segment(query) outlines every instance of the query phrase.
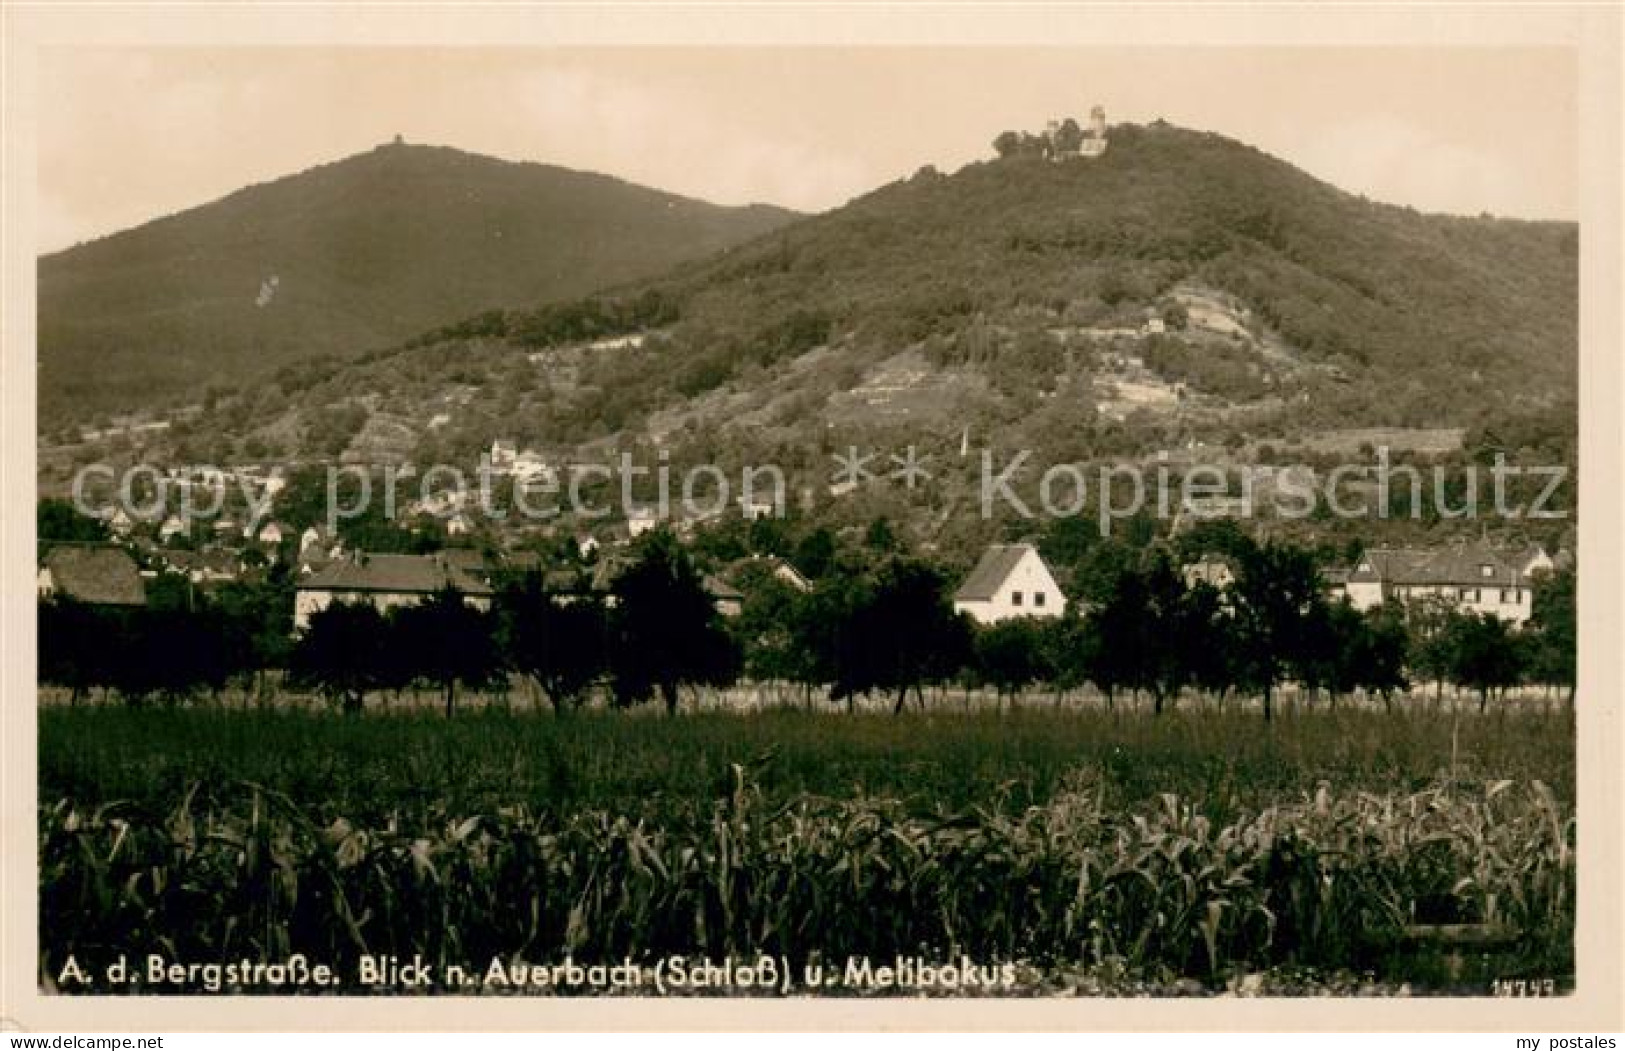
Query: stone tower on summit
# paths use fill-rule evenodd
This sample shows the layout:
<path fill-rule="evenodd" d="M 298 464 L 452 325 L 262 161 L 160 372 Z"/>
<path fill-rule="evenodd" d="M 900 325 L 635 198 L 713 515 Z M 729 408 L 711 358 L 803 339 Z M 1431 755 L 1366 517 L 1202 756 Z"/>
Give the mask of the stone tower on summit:
<path fill-rule="evenodd" d="M 1084 157 L 1097 157 L 1104 153 L 1107 147 L 1107 127 L 1104 108 L 1097 104 L 1090 110 L 1090 126 L 1079 148 L 1079 154 Z"/>

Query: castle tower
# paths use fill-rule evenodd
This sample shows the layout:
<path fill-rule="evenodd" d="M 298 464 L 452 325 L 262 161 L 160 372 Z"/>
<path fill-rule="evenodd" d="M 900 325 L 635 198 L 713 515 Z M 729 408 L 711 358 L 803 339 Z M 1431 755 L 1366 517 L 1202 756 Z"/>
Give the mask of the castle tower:
<path fill-rule="evenodd" d="M 1093 137 L 1104 139 L 1106 135 L 1106 123 L 1104 107 L 1096 105 L 1090 110 L 1090 130 Z"/>

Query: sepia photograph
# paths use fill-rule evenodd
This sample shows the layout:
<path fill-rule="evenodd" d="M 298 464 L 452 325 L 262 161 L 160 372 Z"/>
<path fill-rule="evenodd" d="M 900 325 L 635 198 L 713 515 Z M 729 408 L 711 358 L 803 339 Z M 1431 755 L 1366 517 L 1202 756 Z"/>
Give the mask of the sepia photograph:
<path fill-rule="evenodd" d="M 29 957 L 13 924 L 3 964 L 58 1008 L 143 1001 L 454 1002 L 467 1014 L 504 1001 L 960 1002 L 1571 1001 L 1618 976 L 1618 903 L 1582 924 L 1582 858 L 1619 855 L 1616 764 L 1605 814 L 1581 808 L 1582 774 L 1618 742 L 1587 743 L 1585 720 L 1619 705 L 1581 665 L 1619 657 L 1582 617 L 1581 597 L 1618 584 L 1617 537 L 1582 543 L 1583 514 L 1617 515 L 1617 493 L 1581 499 L 1581 437 L 1582 411 L 1582 246 L 1617 245 L 1617 216 L 1592 225 L 1582 49 L 1540 41 L 1395 47 L 1030 40 L 1013 45 L 511 42 L 146 40 L 108 35 L 29 50 L 27 234 L 8 219 L 7 258 L 27 266 L 31 340 L 6 339 L 7 398 L 33 447 L 7 450 L 9 558 L 31 547 L 36 591 L 7 608 L 7 654 L 35 685 L 5 708 L 24 721 L 32 803 L 6 797 L 24 846 Z M 1577 947 L 1583 925 L 1613 949 L 1601 971 Z"/>

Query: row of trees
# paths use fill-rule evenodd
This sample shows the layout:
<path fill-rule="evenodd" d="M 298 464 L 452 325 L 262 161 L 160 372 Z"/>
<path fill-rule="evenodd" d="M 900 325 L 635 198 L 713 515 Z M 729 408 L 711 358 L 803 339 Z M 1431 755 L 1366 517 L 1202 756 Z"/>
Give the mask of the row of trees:
<path fill-rule="evenodd" d="M 610 596 L 548 592 L 539 573 L 506 582 L 488 611 L 450 588 L 419 602 L 382 611 L 370 603 L 336 603 L 313 613 L 305 630 L 290 638 L 293 604 L 289 586 L 232 586 L 204 596 L 176 577 L 154 588 L 145 607 L 90 606 L 59 596 L 40 605 L 40 681 L 68 689 L 75 700 L 95 688 L 114 691 L 134 705 L 157 699 L 172 703 L 260 682 L 266 670 L 283 669 L 288 685 L 326 695 L 346 711 L 361 711 L 368 694 L 429 686 L 442 692 L 448 716 L 454 713 L 458 688 L 507 691 L 514 675 L 529 679 L 562 711 L 577 706 L 592 686 L 607 682 L 616 705 L 629 706 L 658 696 L 675 712 L 683 685 L 728 685 L 739 678 L 742 659 L 738 641 L 725 629 L 692 559 L 667 533 L 647 544 L 642 557 L 617 577 Z"/>
<path fill-rule="evenodd" d="M 286 579 L 268 586 L 232 585 L 202 597 L 177 577 L 159 583 L 145 608 L 90 607 L 59 598 L 41 605 L 41 679 L 81 695 L 94 687 L 114 690 L 135 704 L 156 696 L 174 702 L 239 684 L 261 686 L 267 669 L 285 669 L 289 684 L 323 694 L 350 711 L 362 708 L 368 694 L 426 685 L 441 691 L 449 715 L 459 688 L 506 690 L 516 676 L 529 682 L 561 712 L 577 707 L 601 684 L 620 707 L 657 698 L 675 712 L 683 687 L 725 686 L 740 679 L 787 683 L 854 705 L 858 697 L 882 693 L 901 711 L 911 693 L 923 703 L 926 686 L 979 685 L 1010 697 L 1040 684 L 1060 693 L 1091 684 L 1112 703 L 1123 692 L 1146 694 L 1158 713 L 1189 689 L 1220 699 L 1237 692 L 1261 697 L 1266 720 L 1284 681 L 1334 699 L 1360 690 L 1390 701 L 1415 678 L 1476 690 L 1484 707 L 1494 691 L 1526 681 L 1572 686 L 1574 679 L 1574 574 L 1555 573 L 1538 588 L 1534 619 L 1523 629 L 1434 600 L 1361 612 L 1327 598 L 1312 555 L 1288 544 L 1231 543 L 1236 581 L 1225 589 L 1186 581 L 1169 550 L 1148 547 L 1137 561 L 1117 564 L 1092 588 L 1088 611 L 1050 620 L 1020 619 L 980 628 L 951 609 L 945 576 L 929 564 L 894 554 L 868 563 L 831 566 L 808 591 L 793 587 L 759 563 L 740 617 L 720 617 L 689 552 L 668 533 L 657 532 L 605 594 L 550 591 L 540 573 L 507 580 L 485 611 L 452 590 L 384 613 L 368 604 L 331 606 L 313 614 L 305 631 L 291 639 L 292 595 Z"/>
<path fill-rule="evenodd" d="M 1275 693 L 1286 681 L 1333 699 L 1360 691 L 1391 701 L 1416 677 L 1476 691 L 1482 708 L 1494 692 L 1526 681 L 1569 686 L 1574 682 L 1573 573 L 1564 571 L 1543 586 L 1532 626 L 1518 631 L 1496 617 L 1462 611 L 1440 600 L 1404 607 L 1392 603 L 1364 613 L 1327 597 L 1312 556 L 1288 544 L 1246 545 L 1236 553 L 1237 579 L 1227 588 L 1188 582 L 1166 551 L 1151 549 L 1140 563 L 1119 568 L 1099 590 L 1100 600 L 1082 615 L 1074 605 L 1063 618 L 1010 620 L 978 629 L 950 612 L 939 575 L 917 562 L 893 561 L 872 577 L 827 577 L 806 594 L 767 581 L 738 624 L 752 678 L 828 685 L 836 698 L 890 690 L 897 708 L 926 685 L 969 681 L 1011 697 L 1039 684 L 1060 692 L 1092 684 L 1112 703 L 1124 691 L 1149 695 L 1158 714 L 1188 689 L 1219 699 L 1236 692 L 1262 697 L 1264 718 L 1273 718 Z"/>

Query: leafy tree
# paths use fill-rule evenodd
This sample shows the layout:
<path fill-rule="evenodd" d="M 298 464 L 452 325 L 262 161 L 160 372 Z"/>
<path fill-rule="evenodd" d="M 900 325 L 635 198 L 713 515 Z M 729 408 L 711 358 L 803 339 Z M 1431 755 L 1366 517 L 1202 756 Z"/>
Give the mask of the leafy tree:
<path fill-rule="evenodd" d="M 681 685 L 723 685 L 736 680 L 740 656 L 693 564 L 667 528 L 662 528 L 643 537 L 641 556 L 616 579 L 612 589 L 615 599 L 612 636 L 615 640 L 611 670 L 618 703 L 638 704 L 655 691 L 663 698 L 668 714 L 676 714 Z"/>
<path fill-rule="evenodd" d="M 1090 547 L 1076 567 L 1072 577 L 1072 596 L 1087 605 L 1096 605 L 1110 600 L 1122 575 L 1137 568 L 1141 555 L 1140 549 L 1128 541 L 1113 535 Z"/>
<path fill-rule="evenodd" d="M 1345 601 L 1318 606 L 1307 618 L 1305 649 L 1299 660 L 1300 677 L 1306 687 L 1326 689 L 1333 701 L 1362 688 L 1381 695 L 1390 708 L 1393 692 L 1407 688 L 1404 670 L 1408 640 L 1401 609 L 1384 606 L 1364 614 Z"/>
<path fill-rule="evenodd" d="M 200 602 L 197 585 L 187 576 L 177 572 L 163 571 L 146 581 L 145 589 L 148 610 L 186 610 L 195 608 Z"/>
<path fill-rule="evenodd" d="M 1234 519 L 1226 518 L 1198 519 L 1175 538 L 1175 547 L 1180 558 L 1185 561 L 1193 561 L 1207 554 L 1216 554 L 1236 561 L 1244 557 L 1257 545 Z"/>
<path fill-rule="evenodd" d="M 1020 134 L 1012 130 L 1007 130 L 1000 133 L 993 141 L 993 148 L 997 156 L 1002 159 L 1014 156 L 1020 151 L 1022 139 Z"/>
<path fill-rule="evenodd" d="M 1385 604 L 1366 612 L 1364 631 L 1360 638 L 1354 677 L 1355 683 L 1365 690 L 1379 694 L 1390 709 L 1393 694 L 1410 689 L 1405 667 L 1410 642 L 1403 610 L 1394 604 Z"/>
<path fill-rule="evenodd" d="M 506 675 L 488 614 L 467 603 L 460 591 L 448 587 L 415 604 L 396 608 L 389 616 L 390 630 L 409 661 L 413 679 L 431 684 L 442 692 L 447 718 L 455 714 L 456 688 L 460 684 L 472 689 L 500 686 Z"/>
<path fill-rule="evenodd" d="M 547 592 L 541 573 L 532 573 L 505 586 L 497 595 L 496 608 L 500 645 L 508 666 L 533 680 L 553 705 L 556 713 L 562 714 L 579 706 L 589 687 L 605 672 L 607 663 L 604 645 L 608 629 L 602 604 L 586 596 L 560 596 Z"/>
<path fill-rule="evenodd" d="M 117 609 L 104 608 L 96 611 L 103 637 L 97 643 L 105 648 L 109 683 L 130 705 L 139 706 L 155 696 L 172 705 L 194 698 L 201 692 L 219 693 L 231 673 L 230 648 L 220 621 L 210 610 L 174 607 Z"/>
<path fill-rule="evenodd" d="M 783 520 L 773 516 L 764 516 L 751 521 L 748 528 L 749 547 L 754 554 L 784 557 L 789 553 L 789 542 Z"/>
<path fill-rule="evenodd" d="M 1221 699 L 1238 684 L 1240 673 L 1236 653 L 1236 624 L 1233 613 L 1220 590 L 1207 582 L 1199 581 L 1187 590 L 1182 607 L 1182 634 L 1186 641 L 1184 650 L 1189 684 Z"/>
<path fill-rule="evenodd" d="M 1450 680 L 1458 686 L 1477 691 L 1480 699 L 1479 710 L 1485 712 L 1491 691 L 1513 685 L 1518 681 L 1522 670 L 1521 648 L 1506 622 L 1491 614 L 1457 612 L 1447 624 L 1444 634 Z"/>
<path fill-rule="evenodd" d="M 1456 613 L 1455 608 L 1440 596 L 1426 595 L 1410 601 L 1404 606 L 1408 630 L 1407 666 L 1417 675 L 1435 682 L 1435 699 L 1450 674 L 1450 639 L 1447 631 Z"/>
<path fill-rule="evenodd" d="M 261 687 L 265 670 L 286 667 L 293 645 L 288 630 L 294 611 L 293 589 L 288 578 L 279 574 L 262 583 L 235 581 L 227 582 L 214 591 L 208 605 L 220 622 L 230 653 L 229 663 L 234 676 L 252 678 L 257 693 Z"/>
<path fill-rule="evenodd" d="M 836 555 L 835 535 L 827 528 L 820 526 L 807 533 L 796 545 L 793 560 L 798 569 L 810 579 L 815 580 L 824 576 L 833 568 Z"/>
<path fill-rule="evenodd" d="M 107 540 L 107 530 L 102 522 L 80 512 L 70 501 L 54 498 L 45 498 L 37 502 L 37 540 L 44 541 L 94 542 Z"/>
<path fill-rule="evenodd" d="M 1576 679 L 1577 657 L 1576 572 L 1571 567 L 1538 576 L 1535 583 L 1531 618 L 1529 624 L 1534 640 L 1532 671 L 1543 683 L 1565 686 L 1572 701 Z"/>
<path fill-rule="evenodd" d="M 850 700 L 855 694 L 896 691 L 894 711 L 900 714 L 911 689 L 920 697 L 924 683 L 945 681 L 963 667 L 970 655 L 970 622 L 954 612 L 945 595 L 945 582 L 938 570 L 918 561 L 899 559 L 886 564 L 868 589 L 848 608 L 839 630 L 836 675 L 831 695 Z"/>
<path fill-rule="evenodd" d="M 1084 133 L 1074 118 L 1068 117 L 1060 124 L 1055 133 L 1053 145 L 1056 151 L 1062 153 L 1074 153 L 1079 150 L 1084 139 Z"/>
<path fill-rule="evenodd" d="M 1100 532 L 1095 522 L 1084 516 L 1053 516 L 1047 523 L 1038 543 L 1039 550 L 1048 565 L 1059 567 L 1074 567 L 1080 565 L 1088 554 L 1101 542 Z"/>
<path fill-rule="evenodd" d="M 1324 602 L 1318 570 L 1309 552 L 1285 544 L 1267 543 L 1248 552 L 1239 561 L 1239 574 L 1231 590 L 1236 607 L 1236 639 L 1241 681 L 1261 692 L 1265 722 L 1273 719 L 1273 693 L 1290 671 L 1302 671 L 1306 661 L 1309 632 L 1320 616 L 1318 609 Z"/>
<path fill-rule="evenodd" d="M 1012 700 L 1023 689 L 1048 676 L 1042 622 L 1026 617 L 1005 620 L 976 630 L 973 645 L 974 669 L 978 681 L 994 688 L 1001 701 L 1007 697 Z"/>
<path fill-rule="evenodd" d="M 1199 605 L 1191 599 L 1182 577 L 1166 556 L 1158 554 L 1143 572 L 1143 601 L 1136 649 L 1140 659 L 1138 680 L 1153 696 L 1154 713 L 1160 715 L 1167 700 L 1177 697 L 1181 689 L 1193 680 L 1194 668 L 1190 652 L 1205 646 L 1208 625 L 1198 618 L 1212 611 L 1208 604 Z"/>
<path fill-rule="evenodd" d="M 807 665 L 813 653 L 799 636 L 805 596 L 794 587 L 777 577 L 766 563 L 751 563 L 744 567 L 737 582 L 746 596 L 740 613 L 732 625 L 735 637 L 740 641 L 744 655 L 744 669 L 752 680 L 807 682 Z"/>
<path fill-rule="evenodd" d="M 1145 678 L 1145 620 L 1143 613 L 1148 601 L 1146 581 L 1136 569 L 1130 569 L 1116 574 L 1104 599 L 1087 620 L 1086 676 L 1106 697 L 1109 708 L 1115 706 L 1115 696 L 1120 689 L 1136 689 Z"/>
<path fill-rule="evenodd" d="M 890 553 L 898 551 L 901 547 L 901 542 L 894 527 L 888 519 L 882 516 L 872 520 L 867 528 L 864 538 L 864 545 L 873 552 Z"/>
<path fill-rule="evenodd" d="M 337 701 L 345 712 L 358 713 L 363 710 L 366 693 L 388 685 L 386 649 L 391 625 L 371 602 L 351 603 L 338 602 L 313 612 L 293 648 L 289 658 L 289 682 L 297 687 L 308 688 Z"/>
<path fill-rule="evenodd" d="M 1091 629 L 1091 624 L 1080 615 L 1076 604 L 1069 604 L 1063 616 L 1045 621 L 1041 630 L 1042 659 L 1051 676 L 1057 691 L 1057 698 L 1089 681 L 1097 656 L 1095 650 L 1097 636 Z"/>
<path fill-rule="evenodd" d="M 80 602 L 65 594 L 58 594 L 38 604 L 39 657 L 38 675 L 41 682 L 69 689 L 71 703 L 76 703 L 92 688 L 110 686 L 113 681 L 113 669 L 109 659 L 110 649 L 120 628 L 114 615 Z"/>

